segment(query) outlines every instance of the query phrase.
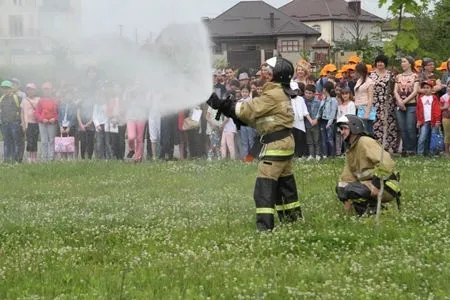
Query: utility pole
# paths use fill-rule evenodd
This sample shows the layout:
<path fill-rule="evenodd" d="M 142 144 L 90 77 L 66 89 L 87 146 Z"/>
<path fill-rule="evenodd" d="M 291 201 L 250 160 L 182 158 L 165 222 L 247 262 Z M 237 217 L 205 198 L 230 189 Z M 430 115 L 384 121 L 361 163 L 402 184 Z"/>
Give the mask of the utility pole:
<path fill-rule="evenodd" d="M 138 46 L 139 42 L 138 28 L 135 28 L 135 41 Z"/>
<path fill-rule="evenodd" d="M 119 26 L 119 34 L 120 38 L 123 38 L 123 31 L 124 25 L 122 24 L 117 25 Z"/>

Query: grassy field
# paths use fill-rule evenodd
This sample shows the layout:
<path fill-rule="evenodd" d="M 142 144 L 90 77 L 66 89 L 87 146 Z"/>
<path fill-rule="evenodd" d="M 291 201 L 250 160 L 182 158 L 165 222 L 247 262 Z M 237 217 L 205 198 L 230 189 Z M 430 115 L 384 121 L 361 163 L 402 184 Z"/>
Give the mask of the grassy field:
<path fill-rule="evenodd" d="M 403 211 L 399 214 L 393 208 L 383 213 L 381 226 L 376 229 L 373 218 L 358 218 L 344 214 L 334 194 L 334 188 L 343 160 L 315 163 L 296 163 L 295 172 L 306 221 L 279 227 L 272 233 L 259 234 L 255 231 L 253 189 L 256 166 L 225 162 L 209 163 L 205 161 L 145 164 L 140 165 L 117 163 L 58 163 L 46 165 L 0 165 L 0 299 L 312 299 L 449 299 L 450 292 L 450 159 L 407 159 L 399 160 L 399 169 L 402 173 Z"/>

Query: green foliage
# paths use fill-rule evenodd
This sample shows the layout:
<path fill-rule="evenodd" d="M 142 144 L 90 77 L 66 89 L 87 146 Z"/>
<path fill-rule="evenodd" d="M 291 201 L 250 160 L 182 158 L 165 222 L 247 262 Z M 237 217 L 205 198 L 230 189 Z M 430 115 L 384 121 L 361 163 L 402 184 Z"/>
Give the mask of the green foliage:
<path fill-rule="evenodd" d="M 417 16 L 422 10 L 427 8 L 430 0 L 393 0 L 388 7 L 390 12 L 394 17 L 395 20 L 393 24 L 394 28 L 399 30 L 398 34 L 389 42 L 386 42 L 384 47 L 386 54 L 392 57 L 396 56 L 399 51 L 409 53 L 415 51 L 419 46 L 418 36 L 415 33 L 415 24 L 411 21 L 405 20 L 405 17 L 410 15 Z M 379 0 L 379 6 L 381 7 L 388 4 L 387 0 Z"/>
<path fill-rule="evenodd" d="M 358 218 L 343 213 L 341 204 L 336 199 L 334 188 L 344 161 L 330 160 L 318 163 L 296 163 L 294 168 L 305 218 L 304 222 L 277 227 L 273 233 L 255 233 L 253 191 L 256 166 L 232 162 L 209 162 L 203 161 L 170 163 L 130 164 L 111 162 L 77 162 L 29 165 L 1 165 L 0 184 L 0 299 L 309 299 L 445 299 L 450 293 L 450 229 L 448 221 L 450 187 L 443 178 L 449 178 L 450 159 L 408 158 L 399 160 L 403 192 L 403 211 L 399 214 L 391 207 L 383 213 L 380 228 L 375 228 L 373 218 Z"/>
<path fill-rule="evenodd" d="M 436 2 L 433 11 L 429 11 L 425 10 L 412 19 L 414 21 L 416 28 L 415 32 L 418 38 L 420 44 L 417 51 L 417 55 L 421 57 L 429 57 L 433 58 L 439 62 L 447 60 L 449 56 L 450 42 L 449 27 L 450 29 L 450 0 L 441 0 Z"/>

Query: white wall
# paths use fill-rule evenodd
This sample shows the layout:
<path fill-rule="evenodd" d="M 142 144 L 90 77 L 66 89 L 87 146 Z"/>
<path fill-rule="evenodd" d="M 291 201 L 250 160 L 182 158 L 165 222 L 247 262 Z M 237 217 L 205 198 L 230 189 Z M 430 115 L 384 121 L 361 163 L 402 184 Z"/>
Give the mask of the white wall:
<path fill-rule="evenodd" d="M 354 40 L 351 33 L 355 34 L 356 30 L 355 31 L 354 21 L 333 21 L 320 21 L 302 22 L 313 28 L 314 25 L 318 25 L 321 27 L 321 31 L 322 35 L 320 38 L 334 46 L 334 41 Z M 369 39 L 373 37 L 381 32 L 381 28 L 379 24 L 375 23 L 365 22 L 361 22 L 360 25 L 361 37 L 368 35 Z"/>
<path fill-rule="evenodd" d="M 333 30 L 332 22 L 330 21 L 313 21 L 309 22 L 302 22 L 305 24 L 313 28 L 313 26 L 318 25 L 320 26 L 320 30 L 321 34 L 322 34 L 320 38 L 330 44 L 333 44 Z"/>
<path fill-rule="evenodd" d="M 22 16 L 23 24 L 23 37 L 31 37 L 39 35 L 37 29 L 38 27 L 38 11 L 37 6 L 35 1 L 30 2 L 26 0 L 22 0 L 22 6 L 14 5 L 12 0 L 2 0 L 0 8 L 0 38 L 5 38 L 10 36 L 9 16 L 14 15 Z"/>
<path fill-rule="evenodd" d="M 354 40 L 354 36 L 351 34 L 356 35 L 356 25 L 355 27 L 356 22 L 352 21 L 346 21 L 348 22 L 340 21 L 335 21 L 334 24 L 335 41 L 339 41 Z M 365 22 L 361 22 L 359 26 L 360 26 L 361 38 L 368 36 L 372 41 L 375 37 L 378 39 L 381 32 L 381 28 L 380 24 L 374 23 Z"/>

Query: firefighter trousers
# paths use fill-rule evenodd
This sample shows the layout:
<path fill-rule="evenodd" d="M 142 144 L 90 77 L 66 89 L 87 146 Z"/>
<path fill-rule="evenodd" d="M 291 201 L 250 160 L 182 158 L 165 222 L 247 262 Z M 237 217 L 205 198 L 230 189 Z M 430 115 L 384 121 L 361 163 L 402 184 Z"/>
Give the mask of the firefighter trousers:
<path fill-rule="evenodd" d="M 298 197 L 297 188 L 294 176 L 292 173 L 292 168 L 293 164 L 291 159 L 284 161 L 273 161 L 263 160 L 259 162 L 258 169 L 258 175 L 256 181 L 254 193 L 254 197 L 256 208 L 256 223 L 257 229 L 261 231 L 272 230 L 274 227 L 274 215 L 277 213 L 281 223 L 288 222 L 293 222 L 303 217 Z"/>

